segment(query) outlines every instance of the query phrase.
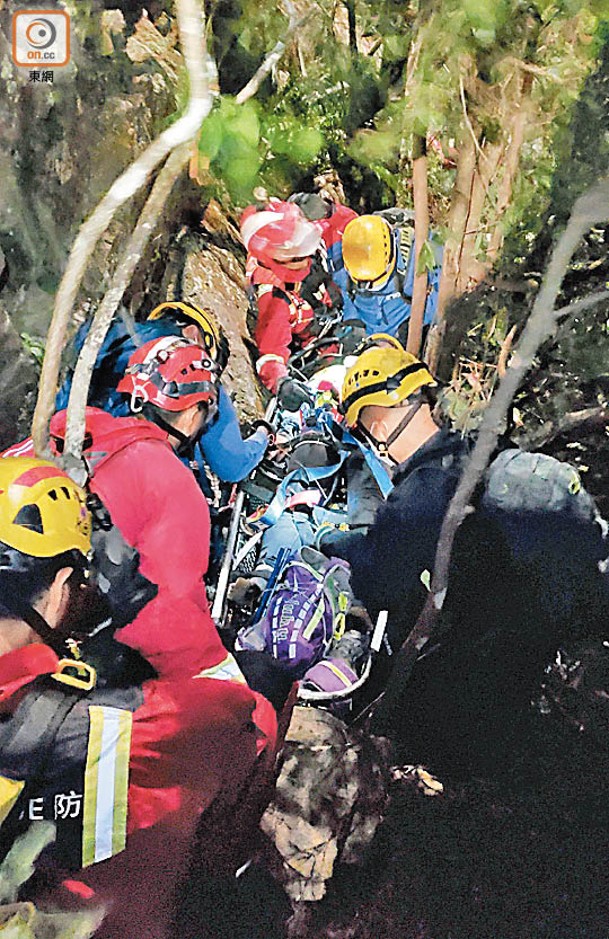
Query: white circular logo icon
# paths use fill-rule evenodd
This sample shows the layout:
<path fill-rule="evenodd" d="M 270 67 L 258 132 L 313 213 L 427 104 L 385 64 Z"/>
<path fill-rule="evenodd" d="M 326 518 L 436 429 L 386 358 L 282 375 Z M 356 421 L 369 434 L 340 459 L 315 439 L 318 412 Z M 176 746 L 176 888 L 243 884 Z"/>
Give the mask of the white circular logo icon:
<path fill-rule="evenodd" d="M 40 51 L 48 48 L 57 40 L 57 30 L 54 24 L 50 20 L 43 18 L 38 18 L 29 23 L 25 31 L 25 36 L 29 44 Z"/>

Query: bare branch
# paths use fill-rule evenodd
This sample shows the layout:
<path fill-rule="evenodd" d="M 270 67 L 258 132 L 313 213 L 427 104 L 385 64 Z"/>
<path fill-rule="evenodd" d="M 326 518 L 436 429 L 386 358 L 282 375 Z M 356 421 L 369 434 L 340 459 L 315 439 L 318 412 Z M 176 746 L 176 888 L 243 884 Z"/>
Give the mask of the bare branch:
<path fill-rule="evenodd" d="M 65 446 L 62 462 L 67 470 L 79 465 L 85 429 L 85 411 L 93 368 L 113 317 L 131 280 L 136 267 L 153 233 L 176 180 L 189 161 L 190 153 L 189 144 L 184 144 L 172 152 L 156 179 L 136 226 L 124 250 L 121 261 L 117 267 L 110 285 L 95 315 L 75 367 L 67 411 Z"/>
<path fill-rule="evenodd" d="M 212 96 L 209 90 L 210 61 L 205 50 L 202 9 L 199 0 L 176 0 L 176 5 L 181 44 L 190 83 L 190 100 L 185 114 L 159 136 L 118 178 L 79 231 L 71 251 L 66 268 L 57 292 L 52 320 L 47 337 L 46 351 L 40 381 L 38 398 L 33 420 L 32 433 L 36 453 L 48 456 L 48 426 L 53 410 L 61 359 L 68 323 L 87 264 L 99 239 L 110 223 L 117 210 L 141 188 L 158 165 L 173 149 L 194 138 L 212 106 Z"/>
<path fill-rule="evenodd" d="M 553 313 L 557 322 L 564 320 L 592 307 L 605 300 L 609 300 L 609 290 L 605 290 L 596 292 L 588 296 L 578 300 L 564 307 L 558 309 Z"/>
<path fill-rule="evenodd" d="M 538 449 L 548 445 L 558 438 L 571 433 L 575 430 L 583 430 L 588 427 L 607 427 L 609 423 L 609 408 L 600 405 L 595 407 L 587 408 L 567 413 L 557 422 L 547 422 L 530 434 L 525 436 L 525 448 Z"/>
<path fill-rule="evenodd" d="M 264 80 L 282 57 L 289 39 L 296 29 L 301 26 L 307 17 L 297 18 L 294 6 L 289 0 L 283 0 L 289 15 L 289 21 L 286 33 L 283 39 L 279 40 L 252 77 L 236 96 L 235 100 L 237 104 L 242 104 L 255 95 Z"/>
<path fill-rule="evenodd" d="M 516 349 L 483 418 L 476 443 L 444 520 L 438 544 L 431 593 L 435 609 L 441 610 L 448 582 L 448 569 L 454 536 L 465 516 L 471 498 L 489 462 L 515 394 L 524 376 L 531 366 L 536 352 L 552 333 L 559 319 L 564 316 L 567 308 L 572 313 L 583 310 L 607 297 L 609 291 L 604 291 L 559 310 L 554 310 L 554 304 L 571 258 L 586 232 L 594 225 L 609 218 L 609 181 L 601 181 L 577 200 L 567 226 L 554 250 L 540 290 L 535 300 L 531 313 Z"/>
<path fill-rule="evenodd" d="M 429 217 L 426 139 L 423 135 L 414 139 L 412 172 L 415 224 L 414 243 L 412 248 L 415 252 L 415 269 L 411 312 L 409 321 L 406 347 L 407 351 L 418 357 L 421 351 L 423 325 L 427 296 L 427 288 L 428 278 L 426 269 L 419 273 L 421 252 L 429 234 Z"/>
<path fill-rule="evenodd" d="M 517 329 L 518 328 L 514 325 L 507 334 L 501 345 L 497 363 L 497 372 L 500 378 L 503 378 L 506 372 L 508 359 L 513 346 L 513 342 Z"/>
<path fill-rule="evenodd" d="M 582 238 L 591 227 L 609 218 L 609 180 L 602 180 L 585 193 L 577 200 L 566 228 L 555 248 L 523 333 L 502 379 L 484 414 L 476 443 L 445 515 L 437 544 L 434 569 L 427 601 L 417 621 L 397 655 L 378 716 L 382 727 L 386 727 L 400 697 L 402 687 L 416 661 L 419 650 L 433 634 L 447 593 L 449 568 L 454 538 L 466 515 L 473 511 L 470 501 L 488 465 L 515 394 L 539 347 L 552 333 L 559 319 L 570 313 L 578 312 L 606 298 L 609 291 L 603 291 L 558 310 L 553 308 L 569 263 Z"/>

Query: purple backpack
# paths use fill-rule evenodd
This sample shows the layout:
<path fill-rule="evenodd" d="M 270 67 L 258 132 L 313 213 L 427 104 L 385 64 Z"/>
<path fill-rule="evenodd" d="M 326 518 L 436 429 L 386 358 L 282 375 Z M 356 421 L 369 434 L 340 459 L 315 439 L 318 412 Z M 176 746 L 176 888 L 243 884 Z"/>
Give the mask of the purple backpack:
<path fill-rule="evenodd" d="M 254 626 L 246 627 L 238 633 L 236 648 L 270 652 L 278 661 L 284 664 L 295 678 L 301 677 L 309 667 L 319 661 L 327 652 L 334 638 L 339 638 L 344 629 L 346 613 L 352 598 L 349 582 L 349 565 L 336 558 L 328 559 L 313 548 L 303 547 L 287 564 L 271 595 L 263 615 Z"/>

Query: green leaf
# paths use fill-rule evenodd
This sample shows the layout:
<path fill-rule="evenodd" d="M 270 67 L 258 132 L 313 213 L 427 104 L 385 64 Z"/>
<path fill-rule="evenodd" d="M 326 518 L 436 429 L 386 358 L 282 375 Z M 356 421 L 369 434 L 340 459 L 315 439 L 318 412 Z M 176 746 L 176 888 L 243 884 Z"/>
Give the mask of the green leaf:
<path fill-rule="evenodd" d="M 416 272 L 417 276 L 427 272 L 433 271 L 435 266 L 435 258 L 433 249 L 429 241 L 427 239 L 421 247 L 417 261 Z"/>
<path fill-rule="evenodd" d="M 224 124 L 222 116 L 217 109 L 212 111 L 203 124 L 201 128 L 198 144 L 199 151 L 207 156 L 210 161 L 216 157 L 222 145 L 224 134 Z"/>
<path fill-rule="evenodd" d="M 480 45 L 486 48 L 491 47 L 495 41 L 496 37 L 496 33 L 494 29 L 475 28 L 471 30 L 474 37 Z"/>
<path fill-rule="evenodd" d="M 233 135 L 238 137 L 250 146 L 257 146 L 260 136 L 260 124 L 257 109 L 255 102 L 247 102 L 241 106 L 238 106 L 231 115 L 230 124 L 227 130 Z"/>

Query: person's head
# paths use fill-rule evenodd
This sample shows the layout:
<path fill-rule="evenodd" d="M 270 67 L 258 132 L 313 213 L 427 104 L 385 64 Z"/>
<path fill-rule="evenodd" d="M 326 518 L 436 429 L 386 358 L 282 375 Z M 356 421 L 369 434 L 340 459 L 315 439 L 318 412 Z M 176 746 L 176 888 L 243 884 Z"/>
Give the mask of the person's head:
<path fill-rule="evenodd" d="M 191 302 L 167 301 L 154 308 L 147 319 L 151 321 L 168 318 L 178 325 L 184 338 L 201 346 L 206 350 L 208 356 L 215 364 L 220 375 L 227 365 L 230 354 L 230 348 L 227 337 L 213 314 Z"/>
<path fill-rule="evenodd" d="M 367 350 L 371 348 L 377 348 L 396 349 L 404 352 L 402 344 L 396 337 L 386 333 L 375 333 L 364 337 L 355 350 L 355 355 L 360 355 Z"/>
<path fill-rule="evenodd" d="M 333 212 L 333 203 L 328 199 L 317 193 L 301 192 L 296 192 L 289 196 L 288 203 L 294 203 L 300 208 L 306 218 L 311 222 L 320 221 L 329 218 Z"/>
<path fill-rule="evenodd" d="M 364 215 L 350 221 L 345 228 L 342 243 L 343 259 L 346 270 L 357 288 L 368 290 L 378 290 L 384 287 L 394 271 L 397 263 L 397 251 L 395 235 L 389 223 L 382 216 Z"/>
<path fill-rule="evenodd" d="M 125 374 L 117 386 L 117 390 L 129 395 L 131 413 L 139 414 L 166 430 L 174 447 L 178 450 L 195 442 L 213 418 L 217 410 L 218 390 L 216 368 L 202 347 L 192 342 L 173 336 L 156 339 L 144 344 L 131 355 Z"/>
<path fill-rule="evenodd" d="M 241 236 L 245 247 L 249 254 L 287 283 L 302 281 L 310 271 L 312 257 L 319 247 L 321 240 L 321 232 L 315 224 L 307 219 L 299 207 L 293 203 L 272 199 L 267 204 L 261 207 L 254 205 L 247 208 L 243 214 L 240 222 Z"/>
<path fill-rule="evenodd" d="M 379 456 L 395 465 L 404 461 L 439 429 L 432 418 L 434 380 L 426 365 L 401 347 L 397 340 L 392 340 L 395 344 L 390 346 L 374 345 L 365 350 L 347 372 L 342 389 L 342 408 L 347 426 L 373 446 Z"/>
<path fill-rule="evenodd" d="M 74 619 L 73 612 L 78 603 L 78 596 L 87 579 L 91 546 L 91 517 L 86 505 L 86 494 L 64 473 L 50 462 L 28 457 L 8 457 L 0 460 L 0 649 L 2 653 L 40 640 L 56 647 L 58 639 L 69 632 Z"/>

